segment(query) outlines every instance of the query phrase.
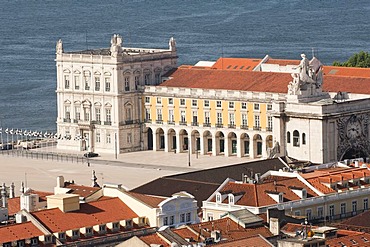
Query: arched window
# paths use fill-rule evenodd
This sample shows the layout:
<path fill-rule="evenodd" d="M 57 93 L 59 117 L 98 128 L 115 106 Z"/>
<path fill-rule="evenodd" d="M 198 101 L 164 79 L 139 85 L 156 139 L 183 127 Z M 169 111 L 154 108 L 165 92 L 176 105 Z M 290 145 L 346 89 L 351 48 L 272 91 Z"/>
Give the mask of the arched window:
<path fill-rule="evenodd" d="M 306 143 L 306 134 L 304 133 L 302 133 L 302 145 L 305 145 Z"/>
<path fill-rule="evenodd" d="M 287 143 L 288 143 L 292 142 L 290 140 L 291 138 L 289 130 L 287 133 Z"/>
<path fill-rule="evenodd" d="M 300 143 L 299 138 L 299 133 L 296 129 L 293 133 L 293 146 L 299 147 Z"/>

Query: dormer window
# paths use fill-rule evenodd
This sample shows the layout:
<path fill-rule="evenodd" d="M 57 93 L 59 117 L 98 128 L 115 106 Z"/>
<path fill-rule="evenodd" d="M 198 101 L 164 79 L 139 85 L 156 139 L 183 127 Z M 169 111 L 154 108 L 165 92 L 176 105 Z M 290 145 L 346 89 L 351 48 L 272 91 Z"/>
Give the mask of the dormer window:
<path fill-rule="evenodd" d="M 101 233 L 105 233 L 106 229 L 106 225 L 99 225 L 99 232 Z"/>
<path fill-rule="evenodd" d="M 50 235 L 46 235 L 48 236 L 45 236 L 45 239 L 44 241 L 47 245 L 47 243 L 51 243 L 52 241 L 52 237 Z"/>
<path fill-rule="evenodd" d="M 65 234 L 66 233 L 62 232 L 58 234 L 58 237 L 60 240 L 64 240 L 65 238 Z"/>
<path fill-rule="evenodd" d="M 303 199 L 307 198 L 307 193 L 306 189 L 302 189 L 302 197 Z"/>
<path fill-rule="evenodd" d="M 217 193 L 216 196 L 216 203 L 221 203 L 221 199 L 222 197 L 220 193 Z"/>
<path fill-rule="evenodd" d="M 87 228 L 86 229 L 86 235 L 88 236 L 92 235 L 93 232 L 91 227 Z"/>
<path fill-rule="evenodd" d="M 17 247 L 21 247 L 25 246 L 25 241 L 23 240 L 18 240 L 17 243 Z"/>
<path fill-rule="evenodd" d="M 279 193 L 279 203 L 282 203 L 283 201 L 283 194 L 281 193 Z"/>
<path fill-rule="evenodd" d="M 229 194 L 228 197 L 229 203 L 230 205 L 234 205 L 234 195 L 233 194 Z"/>
<path fill-rule="evenodd" d="M 79 231 L 80 230 L 73 230 L 72 233 L 72 237 L 74 238 L 78 238 L 80 236 Z"/>

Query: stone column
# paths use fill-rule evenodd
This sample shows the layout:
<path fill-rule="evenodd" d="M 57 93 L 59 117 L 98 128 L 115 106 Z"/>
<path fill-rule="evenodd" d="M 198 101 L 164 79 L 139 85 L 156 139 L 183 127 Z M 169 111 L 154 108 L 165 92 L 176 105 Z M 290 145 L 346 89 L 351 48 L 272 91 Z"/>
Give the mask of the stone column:
<path fill-rule="evenodd" d="M 157 151 L 158 149 L 158 142 L 157 138 L 158 140 L 157 136 L 157 132 L 156 134 L 157 130 L 156 128 L 154 131 L 153 129 L 153 151 Z"/>
<path fill-rule="evenodd" d="M 224 138 L 224 155 L 225 157 L 229 157 L 230 155 L 230 149 L 229 144 L 230 146 L 230 140 L 227 134 Z"/>
<path fill-rule="evenodd" d="M 216 156 L 217 154 L 217 148 L 216 139 L 216 135 L 214 135 L 216 134 L 212 135 L 212 156 Z"/>
<path fill-rule="evenodd" d="M 181 144 L 180 135 L 180 131 L 176 131 L 176 153 L 180 153 L 181 149 Z"/>
<path fill-rule="evenodd" d="M 200 153 L 200 154 L 205 155 L 206 153 L 204 145 L 205 143 L 204 144 L 205 138 L 204 136 L 199 136 L 200 140 L 200 151 L 199 149 Z"/>
<path fill-rule="evenodd" d="M 164 133 L 164 143 L 165 147 L 164 150 L 165 152 L 169 152 L 170 149 L 169 144 L 169 134 L 165 132 Z"/>
<path fill-rule="evenodd" d="M 240 158 L 242 157 L 242 143 L 241 136 L 239 135 L 237 135 L 237 157 Z"/>

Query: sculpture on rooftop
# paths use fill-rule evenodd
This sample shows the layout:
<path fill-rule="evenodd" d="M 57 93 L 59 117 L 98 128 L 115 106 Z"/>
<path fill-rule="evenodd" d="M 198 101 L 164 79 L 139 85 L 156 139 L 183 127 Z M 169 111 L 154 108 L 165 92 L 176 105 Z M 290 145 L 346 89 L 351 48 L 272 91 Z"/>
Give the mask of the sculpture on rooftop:
<path fill-rule="evenodd" d="M 176 42 L 174 38 L 172 36 L 169 41 L 169 49 L 172 51 L 176 51 Z"/>
<path fill-rule="evenodd" d="M 60 38 L 57 42 L 56 47 L 56 54 L 60 55 L 61 54 L 64 52 L 62 40 Z"/>
<path fill-rule="evenodd" d="M 122 50 L 122 37 L 118 34 L 114 34 L 111 39 L 111 45 L 110 50 L 111 52 L 111 56 L 116 57 L 117 57 L 118 53 L 120 53 Z"/>

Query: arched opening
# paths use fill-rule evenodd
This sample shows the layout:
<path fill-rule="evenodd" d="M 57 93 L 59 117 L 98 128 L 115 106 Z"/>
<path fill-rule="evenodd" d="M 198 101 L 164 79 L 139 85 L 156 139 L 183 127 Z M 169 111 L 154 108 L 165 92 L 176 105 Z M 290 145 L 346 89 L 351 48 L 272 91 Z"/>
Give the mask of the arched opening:
<path fill-rule="evenodd" d="M 248 134 L 244 133 L 241 136 L 241 152 L 242 156 L 249 156 L 250 148 L 250 139 Z"/>
<path fill-rule="evenodd" d="M 156 131 L 157 139 L 157 144 L 158 150 L 164 150 L 165 148 L 164 133 L 163 129 L 162 128 L 158 128 Z"/>
<path fill-rule="evenodd" d="M 203 135 L 204 140 L 203 138 L 204 151 L 206 153 L 212 153 L 212 135 L 210 131 L 205 131 L 203 134 Z"/>
<path fill-rule="evenodd" d="M 180 139 L 180 152 L 184 152 L 185 150 L 185 153 L 188 149 L 189 143 L 188 136 L 188 132 L 186 130 L 182 129 L 182 131 L 181 129 L 179 133 Z"/>
<path fill-rule="evenodd" d="M 355 149 L 351 148 L 348 148 L 344 153 L 341 159 L 339 160 L 352 159 L 363 158 L 365 161 L 368 156 L 369 158 L 369 154 L 366 151 L 362 150 Z"/>
<path fill-rule="evenodd" d="M 229 149 L 229 153 L 232 155 L 236 155 L 237 153 L 237 148 L 238 150 L 237 143 L 237 137 L 235 133 L 234 132 L 230 132 L 228 135 L 229 143 L 228 141 Z"/>
<path fill-rule="evenodd" d="M 192 139 L 192 153 L 195 153 L 200 151 L 200 133 L 196 130 L 194 130 L 191 135 L 192 136 L 191 141 Z"/>
<path fill-rule="evenodd" d="M 300 139 L 299 132 L 296 130 L 294 130 L 293 133 L 293 146 L 298 147 L 300 146 L 300 142 L 299 137 Z"/>
<path fill-rule="evenodd" d="M 287 133 L 287 143 L 291 143 L 291 135 L 289 131 Z"/>
<path fill-rule="evenodd" d="M 216 155 L 219 154 L 224 154 L 225 149 L 225 145 L 224 134 L 220 131 L 218 131 L 215 136 L 216 138 Z"/>
<path fill-rule="evenodd" d="M 273 139 L 272 135 L 268 135 L 266 138 L 266 149 L 270 149 L 273 148 Z"/>
<path fill-rule="evenodd" d="M 177 150 L 176 149 L 176 134 L 175 130 L 171 128 L 171 129 L 168 130 L 168 139 L 169 151 Z"/>
<path fill-rule="evenodd" d="M 153 132 L 151 128 L 148 128 L 147 133 L 147 150 L 153 150 Z"/>
<path fill-rule="evenodd" d="M 262 139 L 261 135 L 257 134 L 256 134 L 253 139 L 254 145 L 253 143 L 255 152 L 254 155 L 255 157 L 259 157 L 262 156 Z"/>
<path fill-rule="evenodd" d="M 306 145 L 306 134 L 304 133 L 302 133 L 302 145 Z"/>

